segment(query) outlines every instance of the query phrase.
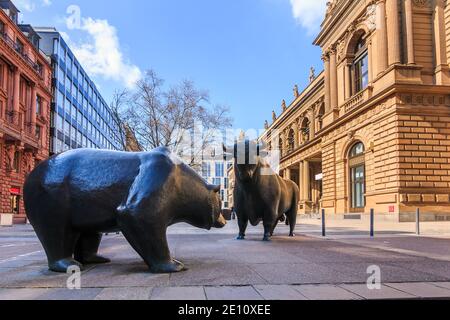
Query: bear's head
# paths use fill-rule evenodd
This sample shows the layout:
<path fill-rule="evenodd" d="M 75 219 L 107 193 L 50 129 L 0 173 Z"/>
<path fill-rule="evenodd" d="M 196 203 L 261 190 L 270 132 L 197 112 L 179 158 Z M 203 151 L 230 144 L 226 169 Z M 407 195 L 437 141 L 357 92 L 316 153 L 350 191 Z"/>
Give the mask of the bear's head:
<path fill-rule="evenodd" d="M 179 203 L 178 215 L 176 222 L 186 222 L 196 227 L 209 230 L 212 228 L 222 228 L 226 225 L 226 221 L 222 214 L 222 203 L 220 195 L 221 185 L 214 185 L 210 184 L 188 165 L 181 163 L 178 167 L 180 175 L 178 175 L 178 183 L 181 187 L 178 195 Z"/>
<path fill-rule="evenodd" d="M 209 186 L 209 189 L 212 190 L 211 197 L 212 195 L 212 220 L 213 222 L 212 227 L 217 228 L 224 228 L 227 223 L 225 219 L 222 214 L 221 207 L 221 201 L 220 194 L 221 186 L 219 185 L 217 186 Z"/>
<path fill-rule="evenodd" d="M 206 184 L 205 186 L 207 191 L 207 199 L 196 203 L 195 207 L 191 207 L 186 211 L 187 215 L 186 222 L 196 227 L 205 229 L 209 230 L 212 228 L 223 228 L 227 223 L 225 219 L 222 214 L 221 205 L 220 191 L 221 187 L 219 186 Z M 202 191 L 193 189 L 192 192 L 195 193 L 199 193 Z"/>

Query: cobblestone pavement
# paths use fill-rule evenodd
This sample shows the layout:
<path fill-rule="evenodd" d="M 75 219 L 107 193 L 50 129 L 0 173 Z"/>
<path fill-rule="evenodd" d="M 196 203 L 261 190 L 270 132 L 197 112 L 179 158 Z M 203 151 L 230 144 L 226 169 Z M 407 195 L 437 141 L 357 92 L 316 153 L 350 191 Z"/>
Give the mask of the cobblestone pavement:
<path fill-rule="evenodd" d="M 141 299 L 199 300 L 212 299 L 276 300 L 379 299 L 450 298 L 450 239 L 446 234 L 448 223 L 437 224 L 430 229 L 439 231 L 435 235 L 416 237 L 408 225 L 402 225 L 403 230 L 385 230 L 373 239 L 368 238 L 364 222 L 360 225 L 337 225 L 330 228 L 328 238 L 320 238 L 320 222 L 313 220 L 301 220 L 295 238 L 286 237 L 288 231 L 285 226 L 279 227 L 272 242 L 262 243 L 262 227 L 249 229 L 247 241 L 236 241 L 236 222 L 231 222 L 225 229 L 206 231 L 183 225 L 173 226 L 169 231 L 169 242 L 173 256 L 184 262 L 189 270 L 183 273 L 168 275 L 154 275 L 149 273 L 144 263 L 121 236 L 116 234 L 105 236 L 100 252 L 114 261 L 108 265 L 90 266 L 81 275 L 81 290 L 67 290 L 68 275 L 51 273 L 47 269 L 45 255 L 31 228 L 27 226 L 18 226 L 11 228 L 0 228 L 0 299 L 88 300 Z M 369 275 L 367 271 L 370 266 L 380 267 L 382 284 L 380 290 L 369 290 L 367 286 Z"/>

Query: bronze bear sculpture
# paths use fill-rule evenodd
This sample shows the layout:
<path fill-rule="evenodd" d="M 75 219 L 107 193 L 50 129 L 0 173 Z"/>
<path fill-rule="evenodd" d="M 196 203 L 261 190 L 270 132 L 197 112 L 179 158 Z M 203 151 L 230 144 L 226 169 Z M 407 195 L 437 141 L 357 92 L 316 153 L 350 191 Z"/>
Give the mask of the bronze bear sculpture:
<path fill-rule="evenodd" d="M 297 219 L 299 195 L 299 188 L 293 181 L 284 179 L 274 172 L 263 158 L 266 153 L 264 145 L 254 141 L 247 140 L 240 143 L 235 143 L 234 148 L 231 149 L 224 146 L 225 158 L 234 158 L 235 187 L 234 190 L 234 204 L 239 226 L 239 233 L 238 240 L 244 240 L 246 235 L 246 231 L 249 221 L 254 227 L 263 222 L 264 229 L 264 236 L 263 241 L 270 241 L 275 229 L 280 221 L 286 220 L 286 224 L 290 226 L 290 232 L 289 236 L 293 237 L 296 225 Z"/>
<path fill-rule="evenodd" d="M 166 236 L 167 227 L 183 221 L 197 227 L 207 229 L 224 227 L 226 222 L 221 213 L 220 186 L 210 185 L 191 168 L 174 156 L 165 148 L 159 148 L 150 152 L 132 153 L 85 149 L 69 151 L 52 157 L 46 161 L 39 164 L 27 179 L 24 189 L 24 200 L 29 220 L 45 250 L 48 259 L 49 269 L 56 272 L 66 272 L 70 266 L 76 265 L 82 268 L 84 264 L 95 264 L 106 263 L 110 260 L 97 254 L 103 233 L 121 231 L 126 239 L 154 273 L 168 273 L 184 271 L 184 265 L 171 257 Z"/>

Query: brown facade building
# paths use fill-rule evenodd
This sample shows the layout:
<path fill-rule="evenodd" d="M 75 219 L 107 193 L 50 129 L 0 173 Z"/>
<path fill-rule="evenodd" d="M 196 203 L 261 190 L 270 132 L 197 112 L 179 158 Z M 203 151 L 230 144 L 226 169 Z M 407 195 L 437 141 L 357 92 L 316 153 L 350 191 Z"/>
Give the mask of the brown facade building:
<path fill-rule="evenodd" d="M 310 85 L 301 93 L 294 89 L 295 100 L 288 106 L 284 105 L 282 114 L 270 124 L 262 138 L 273 148 L 280 144 L 281 154 L 281 174 L 297 182 L 301 190 L 300 213 L 317 213 L 323 208 L 328 213 L 344 214 L 353 213 L 368 213 L 372 207 L 378 213 L 403 221 L 410 219 L 416 208 L 420 208 L 426 217 L 432 219 L 450 219 L 450 19 L 450 0 L 335 0 L 329 2 L 326 16 L 314 44 L 322 47 L 324 71 L 316 77 L 312 76 Z"/>
<path fill-rule="evenodd" d="M 51 66 L 44 56 L 39 52 L 39 37 L 29 25 L 17 25 L 17 18 L 18 11 L 10 1 L 0 1 L 0 216 L 2 225 L 15 223 L 26 222 L 26 217 L 22 199 L 23 189 L 23 184 L 27 174 L 41 161 L 47 158 L 49 154 L 49 142 L 50 104 L 52 100 L 51 85 Z"/>

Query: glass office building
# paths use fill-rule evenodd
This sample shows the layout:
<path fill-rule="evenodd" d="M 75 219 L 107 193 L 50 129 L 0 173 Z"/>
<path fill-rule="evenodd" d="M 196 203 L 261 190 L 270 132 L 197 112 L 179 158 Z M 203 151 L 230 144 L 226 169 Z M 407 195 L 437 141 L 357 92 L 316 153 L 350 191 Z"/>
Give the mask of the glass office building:
<path fill-rule="evenodd" d="M 111 110 L 64 40 L 55 28 L 34 28 L 41 38 L 41 50 L 51 57 L 53 72 L 53 82 L 52 87 L 53 91 L 51 137 L 50 154 L 56 154 L 70 149 L 83 148 L 92 148 L 116 150 L 122 149 L 120 141 L 118 126 L 112 115 Z"/>

